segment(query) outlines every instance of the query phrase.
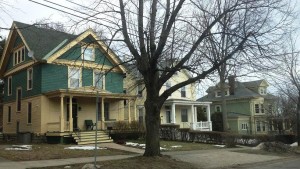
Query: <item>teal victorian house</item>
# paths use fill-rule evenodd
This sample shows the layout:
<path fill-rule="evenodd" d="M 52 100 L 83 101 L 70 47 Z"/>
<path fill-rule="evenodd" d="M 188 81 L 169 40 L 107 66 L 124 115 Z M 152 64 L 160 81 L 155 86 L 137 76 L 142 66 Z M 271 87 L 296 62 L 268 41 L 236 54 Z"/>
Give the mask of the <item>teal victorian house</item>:
<path fill-rule="evenodd" d="M 3 123 L 3 134 L 15 134 L 19 132 L 28 132 L 41 135 L 62 136 L 68 135 L 76 131 L 83 131 L 87 129 L 86 121 L 94 123 L 98 120 L 98 129 L 106 130 L 114 121 L 128 121 L 135 120 L 135 102 L 136 96 L 125 94 L 123 92 L 123 80 L 126 74 L 125 68 L 120 64 L 120 60 L 97 36 L 90 28 L 79 35 L 74 35 L 66 33 L 34 26 L 18 22 L 13 22 L 4 50 L 0 63 L 0 75 L 5 84 L 4 92 Z M 131 106 L 124 107 L 124 101 L 133 103 Z M 96 98 L 100 98 L 98 102 L 96 104 Z"/>

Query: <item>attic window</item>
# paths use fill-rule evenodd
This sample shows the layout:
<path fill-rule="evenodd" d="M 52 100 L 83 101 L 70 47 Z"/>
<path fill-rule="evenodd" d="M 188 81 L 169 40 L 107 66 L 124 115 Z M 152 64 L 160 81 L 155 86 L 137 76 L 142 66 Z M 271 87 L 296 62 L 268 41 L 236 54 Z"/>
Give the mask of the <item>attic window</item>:
<path fill-rule="evenodd" d="M 267 94 L 266 89 L 267 88 L 260 88 L 260 91 L 259 91 L 261 95 L 266 95 Z"/>
<path fill-rule="evenodd" d="M 16 65 L 24 61 L 25 61 L 25 46 L 24 46 L 22 47 L 21 47 L 15 50 L 13 54 L 13 65 Z"/>
<path fill-rule="evenodd" d="M 216 91 L 215 93 L 215 97 L 221 97 L 222 96 L 222 92 L 220 91 Z M 226 90 L 225 92 L 225 96 L 229 96 L 229 90 Z"/>
<path fill-rule="evenodd" d="M 94 61 L 95 59 L 95 51 L 93 47 L 88 46 L 84 46 L 81 48 L 82 52 L 82 59 L 85 60 L 90 61 Z"/>

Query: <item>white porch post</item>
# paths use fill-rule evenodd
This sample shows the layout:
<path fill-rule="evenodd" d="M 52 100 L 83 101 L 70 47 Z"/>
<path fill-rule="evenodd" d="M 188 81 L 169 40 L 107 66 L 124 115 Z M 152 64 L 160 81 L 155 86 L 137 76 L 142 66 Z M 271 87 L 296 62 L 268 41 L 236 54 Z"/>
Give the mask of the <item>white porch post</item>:
<path fill-rule="evenodd" d="M 134 104 L 133 108 L 134 114 L 134 120 L 137 121 L 137 115 L 136 117 L 137 113 L 137 109 L 136 106 L 137 108 L 136 101 L 134 98 Z"/>
<path fill-rule="evenodd" d="M 64 132 L 64 97 L 62 94 L 60 97 L 61 104 L 60 102 L 60 132 Z"/>
<path fill-rule="evenodd" d="M 195 129 L 194 125 L 195 127 L 195 117 L 193 116 L 195 116 L 194 112 L 195 108 L 194 105 L 191 105 L 192 121 L 191 126 L 194 131 Z"/>
<path fill-rule="evenodd" d="M 171 109 L 172 113 L 172 118 L 171 123 L 175 124 L 176 123 L 175 110 L 175 103 L 173 103 L 172 106 L 172 111 Z"/>
<path fill-rule="evenodd" d="M 212 127 L 211 118 L 210 108 L 210 104 L 208 104 L 207 107 L 207 118 L 209 125 L 209 130 L 212 131 Z"/>
<path fill-rule="evenodd" d="M 72 110 L 73 112 L 72 107 L 72 97 L 70 94 L 69 101 L 69 131 L 73 131 L 73 121 Z"/>
<path fill-rule="evenodd" d="M 131 112 L 131 108 L 130 99 L 128 99 L 128 122 L 131 122 L 131 114 L 130 116 Z"/>

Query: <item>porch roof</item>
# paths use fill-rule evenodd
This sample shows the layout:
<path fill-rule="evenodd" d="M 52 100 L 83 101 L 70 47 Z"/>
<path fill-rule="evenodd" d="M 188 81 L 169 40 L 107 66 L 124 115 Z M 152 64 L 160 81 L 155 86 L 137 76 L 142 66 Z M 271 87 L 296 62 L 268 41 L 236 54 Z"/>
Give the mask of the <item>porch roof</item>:
<path fill-rule="evenodd" d="M 128 99 L 136 99 L 137 97 L 136 95 L 132 95 L 121 93 L 113 93 L 106 91 L 107 90 L 97 88 L 92 86 L 87 86 L 89 87 L 83 87 L 68 89 L 60 89 L 53 91 L 51 91 L 43 94 L 50 98 L 53 97 L 67 96 L 69 95 L 83 97 L 97 97 L 97 92 L 99 97 L 101 97 L 115 99 L 121 99 L 119 100 Z"/>
<path fill-rule="evenodd" d="M 169 99 L 165 101 L 164 105 L 173 104 L 188 105 L 195 105 L 202 106 L 200 105 L 206 106 L 211 104 L 213 102 L 203 102 L 197 101 L 186 99 Z"/>

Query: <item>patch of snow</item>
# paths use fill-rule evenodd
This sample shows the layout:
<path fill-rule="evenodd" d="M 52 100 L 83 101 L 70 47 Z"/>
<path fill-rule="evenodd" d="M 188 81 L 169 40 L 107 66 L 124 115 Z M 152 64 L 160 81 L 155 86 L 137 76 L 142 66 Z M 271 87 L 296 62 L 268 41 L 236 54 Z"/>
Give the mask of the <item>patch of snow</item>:
<path fill-rule="evenodd" d="M 297 147 L 298 145 L 298 143 L 296 142 L 290 145 L 292 147 Z"/>
<path fill-rule="evenodd" d="M 254 147 L 251 149 L 259 150 L 263 149 L 264 145 L 264 143 L 261 143 L 255 147 Z"/>
<path fill-rule="evenodd" d="M 166 148 L 160 147 L 160 150 L 168 150 Z"/>
<path fill-rule="evenodd" d="M 171 148 L 181 148 L 183 146 L 181 145 L 173 145 L 175 146 L 171 146 Z"/>
<path fill-rule="evenodd" d="M 226 146 L 224 145 L 215 145 L 213 146 L 224 148 Z"/>
<path fill-rule="evenodd" d="M 24 151 L 32 150 L 32 145 L 11 145 L 13 146 L 9 148 L 5 148 L 5 150 L 12 150 L 21 151 L 26 150 Z"/>
<path fill-rule="evenodd" d="M 139 144 L 140 147 L 145 147 L 147 145 L 143 144 Z"/>
<path fill-rule="evenodd" d="M 95 150 L 95 147 L 93 146 L 70 146 L 72 147 L 67 147 L 63 149 L 77 150 Z M 104 149 L 108 149 L 107 148 L 103 147 L 97 147 L 98 150 Z"/>
<path fill-rule="evenodd" d="M 135 147 L 140 145 L 137 143 L 130 142 L 126 142 L 126 145 L 130 146 L 134 146 Z"/>

